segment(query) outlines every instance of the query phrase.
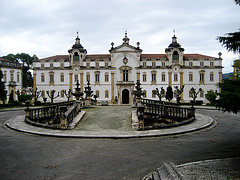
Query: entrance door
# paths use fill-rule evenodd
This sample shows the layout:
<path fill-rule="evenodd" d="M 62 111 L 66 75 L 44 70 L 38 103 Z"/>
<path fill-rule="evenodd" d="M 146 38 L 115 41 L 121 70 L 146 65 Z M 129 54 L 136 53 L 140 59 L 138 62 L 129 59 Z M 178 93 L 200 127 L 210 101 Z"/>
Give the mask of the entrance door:
<path fill-rule="evenodd" d="M 129 90 L 125 89 L 122 91 L 122 104 L 129 104 Z"/>

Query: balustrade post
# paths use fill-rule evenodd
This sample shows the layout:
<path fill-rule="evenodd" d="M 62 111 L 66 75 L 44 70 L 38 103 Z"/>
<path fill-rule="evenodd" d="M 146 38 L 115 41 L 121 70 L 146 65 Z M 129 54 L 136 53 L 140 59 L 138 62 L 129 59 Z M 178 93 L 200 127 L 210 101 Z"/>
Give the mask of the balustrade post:
<path fill-rule="evenodd" d="M 67 118 L 65 114 L 66 110 L 67 112 L 67 107 L 65 106 L 60 106 L 60 110 L 61 114 L 60 119 L 60 128 L 62 129 L 66 129 L 67 127 Z"/>

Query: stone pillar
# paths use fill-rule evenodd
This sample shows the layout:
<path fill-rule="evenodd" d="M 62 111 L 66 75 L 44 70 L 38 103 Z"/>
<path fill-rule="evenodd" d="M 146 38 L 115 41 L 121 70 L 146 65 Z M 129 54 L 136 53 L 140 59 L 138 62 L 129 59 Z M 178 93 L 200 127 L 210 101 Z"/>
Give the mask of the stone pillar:
<path fill-rule="evenodd" d="M 115 74 L 113 70 L 111 73 L 111 103 L 114 104 L 115 103 L 114 90 L 114 84 L 115 86 L 114 81 L 114 76 Z"/>
<path fill-rule="evenodd" d="M 135 73 L 137 74 L 137 79 L 141 80 L 140 79 L 140 72 Z"/>
<path fill-rule="evenodd" d="M 170 86 L 172 86 L 172 72 L 168 72 L 169 85 Z"/>
<path fill-rule="evenodd" d="M 222 83 L 222 68 L 219 72 L 219 83 Z M 219 94 L 221 92 L 221 88 L 219 88 Z"/>
<path fill-rule="evenodd" d="M 81 92 L 83 92 L 83 74 L 84 74 L 81 70 L 80 75 L 80 84 Z"/>
<path fill-rule="evenodd" d="M 183 85 L 183 72 L 180 72 L 180 89 Z M 181 100 L 183 100 L 183 93 L 181 93 Z"/>
<path fill-rule="evenodd" d="M 36 73 L 34 71 L 33 76 L 33 90 L 36 91 Z"/>
<path fill-rule="evenodd" d="M 21 91 L 23 91 L 23 73 L 21 69 Z"/>
<path fill-rule="evenodd" d="M 73 92 L 72 81 L 72 74 L 74 73 L 69 73 L 69 90 L 70 88 Z M 73 96 L 71 94 L 70 101 L 74 100 L 73 99 Z"/>

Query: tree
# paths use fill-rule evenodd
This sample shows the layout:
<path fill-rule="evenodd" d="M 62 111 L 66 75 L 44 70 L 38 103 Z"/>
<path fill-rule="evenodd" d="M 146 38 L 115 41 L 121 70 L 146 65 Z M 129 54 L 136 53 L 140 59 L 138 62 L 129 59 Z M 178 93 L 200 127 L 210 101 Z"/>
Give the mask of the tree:
<path fill-rule="evenodd" d="M 3 75 L 1 69 L 0 71 L 0 99 L 3 103 L 4 104 L 5 104 L 6 94 L 7 96 L 7 91 L 5 89 L 5 84 L 6 83 L 2 82 Z"/>
<path fill-rule="evenodd" d="M 239 5 L 240 7 L 240 0 L 235 0 L 236 5 Z"/>
<path fill-rule="evenodd" d="M 173 87 L 169 86 L 168 85 L 166 95 L 166 99 L 170 102 L 173 98 L 173 93 L 172 88 Z"/>
<path fill-rule="evenodd" d="M 205 94 L 205 98 L 210 102 L 210 105 L 216 105 L 216 100 L 217 96 L 215 92 L 210 91 Z"/>
<path fill-rule="evenodd" d="M 217 41 L 218 39 L 221 44 L 222 42 L 222 46 L 224 46 L 228 51 L 232 51 L 234 53 L 240 53 L 240 30 L 237 32 L 229 33 L 225 34 L 228 36 L 221 36 L 223 37 L 219 36 L 217 37 Z"/>
<path fill-rule="evenodd" d="M 240 80 L 224 80 L 222 84 L 221 82 L 219 85 L 221 89 L 221 93 L 219 93 L 220 97 L 218 101 L 217 100 L 217 105 L 215 105 L 219 108 L 222 108 L 223 111 L 234 112 L 232 113 L 237 113 L 238 110 L 240 110 Z"/>
<path fill-rule="evenodd" d="M 23 87 L 32 87 L 33 85 L 33 78 L 31 72 L 28 70 L 30 70 L 34 59 L 38 59 L 36 55 L 30 56 L 29 54 L 23 53 L 19 53 L 15 55 L 13 54 L 8 54 L 7 56 L 3 56 L 2 58 L 17 63 L 20 61 L 22 62 L 23 80 Z"/>

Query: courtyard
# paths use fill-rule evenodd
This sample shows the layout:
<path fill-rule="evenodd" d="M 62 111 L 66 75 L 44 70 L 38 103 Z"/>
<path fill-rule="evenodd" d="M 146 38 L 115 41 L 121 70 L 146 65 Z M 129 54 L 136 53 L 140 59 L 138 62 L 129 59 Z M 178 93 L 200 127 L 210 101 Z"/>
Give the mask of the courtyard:
<path fill-rule="evenodd" d="M 240 146 L 239 137 L 240 134 L 239 129 L 240 123 L 238 115 L 215 110 L 198 109 L 197 113 L 206 115 L 214 119 L 215 123 L 208 128 L 196 132 L 177 135 L 164 136 L 147 138 L 111 139 L 81 138 L 67 138 L 47 136 L 42 136 L 14 131 L 5 126 L 6 120 L 25 114 L 23 110 L 9 111 L 0 111 L 0 118 L 1 126 L 0 131 L 0 171 L 1 179 L 37 179 L 41 180 L 46 179 L 125 179 L 135 180 L 140 179 L 154 169 L 158 168 L 165 162 L 173 162 L 180 165 L 185 163 L 213 159 L 220 159 L 240 157 L 239 150 Z M 130 123 L 121 119 L 121 123 L 111 124 L 107 127 L 103 125 L 108 122 L 100 121 L 100 117 L 93 114 L 101 109 L 93 108 L 86 111 L 92 111 L 79 125 L 77 130 L 92 131 L 95 127 L 105 131 L 119 129 L 130 130 L 124 128 L 124 124 Z M 124 113 L 114 110 L 112 115 L 110 115 L 110 108 L 108 113 L 101 110 L 101 116 L 110 116 L 115 118 L 114 111 L 122 116 L 128 116 L 127 111 L 131 112 L 132 108 L 127 106 L 125 107 L 120 107 Z M 93 128 L 91 124 L 94 122 L 98 124 Z M 86 120 L 92 116 L 92 120 Z M 105 109 L 110 107 L 101 107 Z"/>

